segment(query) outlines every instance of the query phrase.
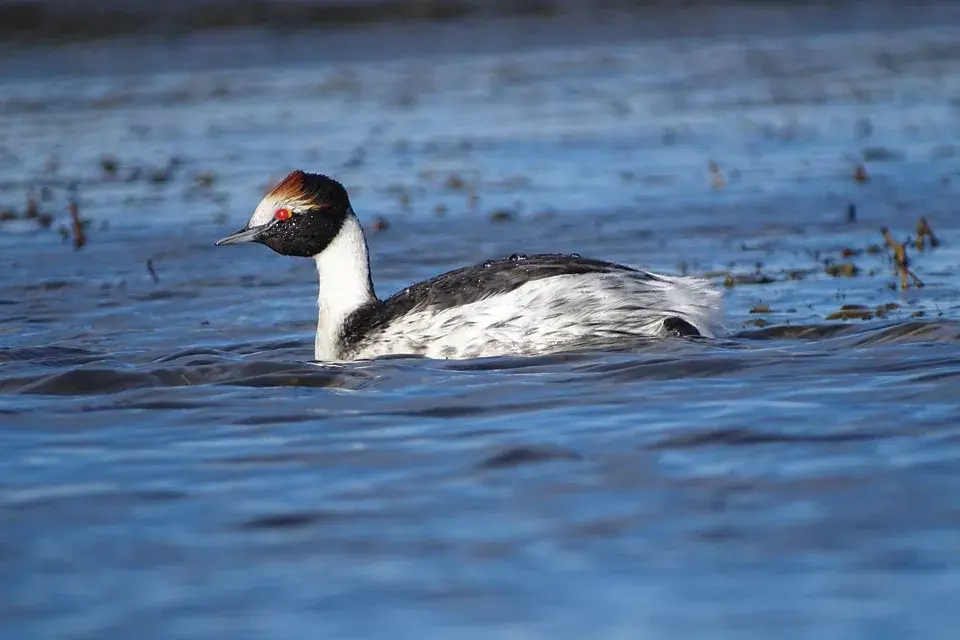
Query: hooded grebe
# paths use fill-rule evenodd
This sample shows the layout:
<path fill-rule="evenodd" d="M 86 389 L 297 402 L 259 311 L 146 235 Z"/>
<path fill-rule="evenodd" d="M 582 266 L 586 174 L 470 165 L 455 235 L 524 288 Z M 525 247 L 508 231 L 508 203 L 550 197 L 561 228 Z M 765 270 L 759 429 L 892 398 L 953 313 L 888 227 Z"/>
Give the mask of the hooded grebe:
<path fill-rule="evenodd" d="M 314 258 L 320 278 L 319 318 L 315 344 L 315 359 L 323 361 L 365 359 L 391 354 L 417 355 L 435 358 L 467 358 L 500 355 L 531 355 L 557 351 L 596 340 L 647 337 L 714 335 L 720 325 L 720 294 L 704 279 L 658 275 L 627 266 L 564 254 L 517 255 L 451 271 L 410 286 L 383 301 L 376 297 L 370 272 L 367 243 L 344 186 L 327 176 L 294 171 L 276 185 L 261 201 L 245 228 L 217 242 L 217 246 L 256 241 L 283 255 Z"/>

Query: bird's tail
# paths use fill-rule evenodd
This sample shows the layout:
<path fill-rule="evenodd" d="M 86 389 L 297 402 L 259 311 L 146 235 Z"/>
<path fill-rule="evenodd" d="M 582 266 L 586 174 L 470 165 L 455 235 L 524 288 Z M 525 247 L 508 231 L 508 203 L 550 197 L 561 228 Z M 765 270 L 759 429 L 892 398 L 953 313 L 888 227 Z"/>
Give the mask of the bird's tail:
<path fill-rule="evenodd" d="M 724 332 L 722 317 L 722 293 L 716 289 L 711 281 L 705 278 L 694 276 L 659 276 L 662 281 L 667 302 L 667 313 L 673 314 L 663 320 L 665 325 L 672 316 L 692 324 L 702 336 L 717 337 Z M 665 326 L 663 331 L 667 332 L 669 328 Z"/>

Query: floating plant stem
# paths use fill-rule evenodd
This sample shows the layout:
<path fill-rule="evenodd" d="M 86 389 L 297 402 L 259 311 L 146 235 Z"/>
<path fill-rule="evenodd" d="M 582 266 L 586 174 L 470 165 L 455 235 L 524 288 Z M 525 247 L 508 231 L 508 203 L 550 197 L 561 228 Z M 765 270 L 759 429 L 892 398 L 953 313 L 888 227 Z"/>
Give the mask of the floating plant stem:
<path fill-rule="evenodd" d="M 918 250 L 922 252 L 925 251 L 926 239 L 929 239 L 929 244 L 931 248 L 935 248 L 939 246 L 940 242 L 935 235 L 929 223 L 925 217 L 921 216 L 917 223 L 916 234 L 916 245 Z"/>
<path fill-rule="evenodd" d="M 82 222 L 79 216 L 79 212 L 77 203 L 75 199 L 71 199 L 68 209 L 71 217 L 73 234 L 74 247 L 77 251 L 86 244 L 86 238 Z"/>
<path fill-rule="evenodd" d="M 880 230 L 885 239 L 887 245 L 893 250 L 895 271 L 900 276 L 901 289 L 905 291 L 909 288 L 909 280 L 912 280 L 914 284 L 917 288 L 922 288 L 924 284 L 909 268 L 909 259 L 906 252 L 905 245 L 896 241 L 892 236 L 888 228 L 885 227 Z"/>

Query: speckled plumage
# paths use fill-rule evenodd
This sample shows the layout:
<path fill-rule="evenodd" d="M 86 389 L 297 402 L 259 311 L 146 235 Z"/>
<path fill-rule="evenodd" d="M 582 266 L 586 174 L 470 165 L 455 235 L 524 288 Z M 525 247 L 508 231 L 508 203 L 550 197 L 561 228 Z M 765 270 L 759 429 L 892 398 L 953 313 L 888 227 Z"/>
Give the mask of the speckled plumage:
<path fill-rule="evenodd" d="M 342 359 L 362 359 L 391 354 L 417 354 L 435 358 L 455 358 L 546 353 L 591 340 L 677 335 L 713 335 L 716 328 L 710 315 L 717 298 L 705 282 L 655 275 L 632 267 L 570 255 L 546 254 L 501 259 L 457 270 L 412 285 L 384 301 L 371 301 L 346 318 L 339 340 Z"/>
<path fill-rule="evenodd" d="M 246 227 L 217 244 L 257 241 L 284 255 L 314 256 L 320 280 L 319 314 L 314 357 L 323 361 L 364 359 L 387 355 L 417 355 L 436 358 L 466 358 L 500 355 L 530 355 L 556 351 L 598 341 L 680 335 L 715 336 L 720 326 L 720 294 L 704 279 L 653 274 L 634 267 L 565 254 L 516 255 L 448 272 L 410 286 L 383 301 L 376 297 L 370 275 L 367 243 L 343 186 L 326 176 L 293 172 L 265 196 Z M 289 220 L 277 220 L 274 212 L 281 207 L 293 212 Z"/>

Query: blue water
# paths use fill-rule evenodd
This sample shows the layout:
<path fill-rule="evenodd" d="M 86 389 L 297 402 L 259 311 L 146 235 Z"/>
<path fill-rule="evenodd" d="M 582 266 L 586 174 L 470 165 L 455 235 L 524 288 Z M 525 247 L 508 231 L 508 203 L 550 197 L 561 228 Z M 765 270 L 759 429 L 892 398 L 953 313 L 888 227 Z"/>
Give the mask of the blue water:
<path fill-rule="evenodd" d="M 909 27 L 834 31 L 826 24 L 793 35 L 753 33 L 664 39 L 536 38 L 538 44 L 493 53 L 481 44 L 443 55 L 373 55 L 374 42 L 408 41 L 417 26 L 336 34 L 354 53 L 307 56 L 313 32 L 292 35 L 291 53 L 263 34 L 199 36 L 174 49 L 160 42 L 109 41 L 75 48 L 14 51 L 0 101 L 0 204 L 19 219 L 0 223 L 0 629 L 4 638 L 563 637 L 949 638 L 960 617 L 954 604 L 960 584 L 960 351 L 960 226 L 957 222 L 959 26 Z M 518 251 L 572 251 L 664 271 L 707 274 L 725 293 L 726 336 L 537 357 L 447 361 L 401 358 L 333 365 L 311 363 L 317 279 L 311 262 L 280 257 L 261 247 L 214 249 L 213 241 L 243 224 L 268 184 L 295 167 L 330 173 L 345 182 L 368 234 L 381 296 L 440 271 Z M 901 291 L 879 229 L 908 240 L 924 215 L 941 244 L 906 250 L 924 287 Z M 89 222 L 85 247 L 75 251 L 64 207 L 72 196 Z M 22 217 L 30 194 L 53 217 L 49 231 Z M 824 264 L 855 262 L 856 277 L 831 277 Z M 844 305 L 861 305 L 870 319 L 832 319 Z M 862 162 L 870 180 L 852 180 Z"/>

